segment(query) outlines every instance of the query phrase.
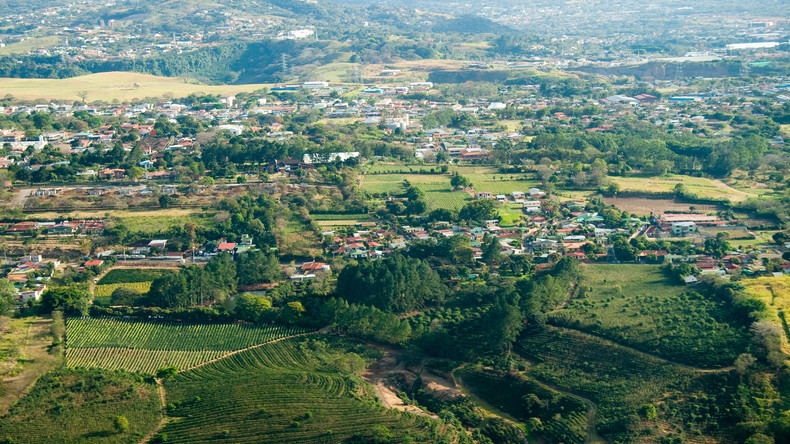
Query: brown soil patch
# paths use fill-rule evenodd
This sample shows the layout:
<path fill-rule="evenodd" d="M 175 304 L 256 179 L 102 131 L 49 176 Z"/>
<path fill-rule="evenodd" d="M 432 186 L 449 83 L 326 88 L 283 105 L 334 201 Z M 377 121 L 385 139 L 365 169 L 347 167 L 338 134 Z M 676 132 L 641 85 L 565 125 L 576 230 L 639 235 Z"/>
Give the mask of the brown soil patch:
<path fill-rule="evenodd" d="M 695 206 L 695 211 L 700 211 L 705 212 L 716 211 L 721 208 L 717 205 L 694 204 L 683 202 L 679 202 L 673 199 L 626 198 L 618 197 L 607 197 L 603 199 L 607 205 L 615 205 L 618 209 L 639 215 L 662 214 L 667 211 L 689 211 L 691 206 Z"/>
<path fill-rule="evenodd" d="M 378 397 L 385 408 L 399 410 L 432 417 L 437 418 L 437 416 L 432 414 L 427 413 L 415 406 L 406 404 L 397 396 L 395 385 L 389 381 L 397 379 L 413 382 L 417 377 L 413 374 L 405 369 L 405 364 L 400 358 L 400 352 L 392 348 L 376 345 L 385 351 L 384 355 L 372 364 L 361 375 L 364 380 L 374 386 Z"/>
<path fill-rule="evenodd" d="M 436 398 L 443 401 L 453 400 L 464 396 L 461 390 L 457 387 L 455 383 L 443 376 L 439 375 L 428 369 L 424 369 L 420 376 L 424 384 L 424 390 Z"/>

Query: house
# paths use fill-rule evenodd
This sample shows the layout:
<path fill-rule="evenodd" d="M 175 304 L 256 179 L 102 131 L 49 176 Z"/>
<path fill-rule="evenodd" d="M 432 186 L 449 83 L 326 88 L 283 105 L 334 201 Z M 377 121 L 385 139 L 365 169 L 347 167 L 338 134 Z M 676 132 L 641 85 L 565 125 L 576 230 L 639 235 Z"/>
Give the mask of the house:
<path fill-rule="evenodd" d="M 330 267 L 327 263 L 318 262 L 312 261 L 314 262 L 307 262 L 302 264 L 301 268 L 301 272 L 305 274 L 310 274 L 310 273 L 314 274 L 315 272 L 322 271 L 330 271 Z"/>
<path fill-rule="evenodd" d="M 477 192 L 477 196 L 475 196 L 479 199 L 491 199 L 492 197 L 492 192 L 488 191 L 480 191 L 482 192 Z"/>
<path fill-rule="evenodd" d="M 99 172 L 99 176 L 108 179 L 122 179 L 125 177 L 126 173 L 124 169 L 104 169 Z"/>
<path fill-rule="evenodd" d="M 167 240 L 151 240 L 148 244 L 149 249 L 150 248 L 156 248 L 163 249 L 164 251 L 166 244 Z"/>
<path fill-rule="evenodd" d="M 223 242 L 218 245 L 217 249 L 218 253 L 229 253 L 232 255 L 237 244 L 236 243 L 228 242 Z"/>
<path fill-rule="evenodd" d="M 91 260 L 86 262 L 82 265 L 85 267 L 97 266 L 101 266 L 102 265 L 104 261 L 102 260 Z"/>
<path fill-rule="evenodd" d="M 687 276 L 683 278 L 686 286 L 696 285 L 699 281 L 698 280 L 695 276 Z"/>
<path fill-rule="evenodd" d="M 27 303 L 29 299 L 39 300 L 44 291 L 47 289 L 47 286 L 43 284 L 36 284 L 35 289 L 19 291 L 17 295 L 13 296 L 16 300 L 22 302 L 23 304 Z"/>
<path fill-rule="evenodd" d="M 671 233 L 673 237 L 684 237 L 690 234 L 698 233 L 695 222 L 673 222 L 671 225 Z"/>
<path fill-rule="evenodd" d="M 496 200 L 500 201 L 501 202 L 505 202 L 506 198 L 507 198 L 506 195 L 496 195 Z"/>

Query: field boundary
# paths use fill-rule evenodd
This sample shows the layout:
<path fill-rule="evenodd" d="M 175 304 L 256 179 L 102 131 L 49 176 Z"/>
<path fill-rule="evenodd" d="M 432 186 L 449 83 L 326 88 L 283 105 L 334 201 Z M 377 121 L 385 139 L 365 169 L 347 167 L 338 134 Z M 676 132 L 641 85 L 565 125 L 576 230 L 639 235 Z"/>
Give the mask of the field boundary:
<path fill-rule="evenodd" d="M 227 354 L 211 360 L 177 371 L 180 373 L 192 370 L 218 361 L 229 357 L 242 352 L 268 345 L 284 340 L 319 333 L 323 333 L 325 328 L 320 330 L 301 333 L 280 338 L 259 344 L 254 345 L 246 348 L 233 351 Z"/>

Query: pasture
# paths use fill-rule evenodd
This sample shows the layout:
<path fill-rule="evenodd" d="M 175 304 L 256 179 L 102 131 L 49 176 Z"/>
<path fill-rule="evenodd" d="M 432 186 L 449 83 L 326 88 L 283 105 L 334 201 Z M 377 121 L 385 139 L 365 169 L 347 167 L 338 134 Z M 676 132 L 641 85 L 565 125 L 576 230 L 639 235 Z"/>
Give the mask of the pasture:
<path fill-rule="evenodd" d="M 122 369 L 129 371 L 152 374 L 159 368 L 173 366 L 183 369 L 223 356 L 235 351 L 269 342 L 280 338 L 306 332 L 304 328 L 275 325 L 214 324 L 193 324 L 121 320 L 107 318 L 74 318 L 67 321 L 68 340 L 66 353 L 67 365 L 71 367 L 95 367 L 110 370 Z"/>
<path fill-rule="evenodd" d="M 178 374 L 173 380 L 165 383 L 167 393 L 168 415 L 175 418 L 161 430 L 168 443 L 216 442 L 223 443 L 247 442 L 288 443 L 348 442 L 356 435 L 357 442 L 436 442 L 441 435 L 439 422 L 423 417 L 383 408 L 375 401 L 370 388 L 356 376 L 379 352 L 371 347 L 337 338 L 317 340 L 287 340 L 246 351 L 199 368 Z M 383 441 L 371 441 L 383 435 L 392 435 Z"/>
<path fill-rule="evenodd" d="M 121 219 L 124 226 L 133 232 L 139 232 L 151 234 L 163 233 L 173 226 L 182 226 L 189 221 L 204 226 L 213 226 L 213 212 L 206 212 L 198 208 L 193 209 L 177 208 L 162 209 L 158 208 L 146 210 L 71 211 L 67 213 L 49 212 L 28 214 L 27 219 L 46 220 L 77 219 L 90 219 L 101 218 L 109 216 Z"/>
<path fill-rule="evenodd" d="M 108 72 L 63 79 L 34 79 L 0 78 L 0 90 L 4 94 L 11 94 L 17 99 L 41 101 L 63 101 L 70 102 L 82 100 L 78 94 L 87 91 L 86 102 L 100 101 L 109 102 L 116 100 L 123 102 L 130 102 L 148 97 L 159 98 L 171 94 L 175 97 L 184 97 L 194 93 L 232 95 L 242 92 L 250 92 L 273 86 L 268 84 L 228 85 L 217 86 L 188 83 L 193 80 L 181 78 L 162 77 L 132 72 Z"/>
<path fill-rule="evenodd" d="M 689 211 L 691 206 L 695 207 L 695 211 L 707 212 L 714 212 L 722 208 L 718 205 L 696 204 L 691 204 L 684 202 L 679 202 L 673 199 L 628 198 L 618 197 L 605 197 L 604 202 L 608 205 L 613 205 L 620 210 L 639 215 L 662 214 L 668 211 L 685 212 Z"/>
<path fill-rule="evenodd" d="M 17 54 L 29 52 L 41 48 L 52 47 L 62 42 L 63 38 L 62 36 L 48 36 L 44 37 L 29 38 L 25 40 L 5 45 L 4 47 L 0 48 L 0 56 L 7 56 L 13 54 Z"/>
<path fill-rule="evenodd" d="M 656 354 L 670 360 L 705 367 L 722 367 L 730 365 L 740 354 L 746 352 L 748 341 L 746 326 L 739 323 L 730 308 L 729 302 L 703 297 L 689 288 L 672 283 L 658 265 L 587 265 L 583 266 L 584 280 L 580 285 L 590 288 L 585 297 L 572 300 L 562 309 L 550 313 L 550 322 L 560 325 L 593 333 L 636 348 L 643 351 Z"/>
<path fill-rule="evenodd" d="M 620 185 L 623 191 L 654 192 L 672 192 L 674 188 L 677 184 L 683 184 L 688 191 L 705 198 L 725 198 L 731 201 L 743 201 L 750 197 L 757 197 L 756 194 L 738 190 L 731 187 L 718 180 L 679 175 L 672 176 L 652 177 L 648 178 L 642 177 L 611 177 L 610 179 Z"/>
<path fill-rule="evenodd" d="M 787 317 L 786 310 L 790 309 L 790 275 L 776 277 L 772 276 L 760 277 L 753 279 L 749 279 L 742 281 L 745 287 L 745 291 L 751 298 L 759 300 L 765 303 L 767 308 L 767 320 L 776 325 L 782 328 L 783 333 L 782 348 L 783 351 L 790 354 L 790 344 L 788 344 Z"/>

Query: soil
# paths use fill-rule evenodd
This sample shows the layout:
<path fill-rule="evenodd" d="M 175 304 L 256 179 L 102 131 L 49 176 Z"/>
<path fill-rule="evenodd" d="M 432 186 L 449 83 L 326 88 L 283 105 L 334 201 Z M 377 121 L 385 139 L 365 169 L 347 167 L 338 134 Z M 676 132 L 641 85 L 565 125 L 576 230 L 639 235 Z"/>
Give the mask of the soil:
<path fill-rule="evenodd" d="M 714 211 L 721 209 L 718 205 L 714 205 L 692 204 L 684 202 L 679 202 L 673 199 L 626 198 L 618 197 L 607 197 L 603 199 L 607 205 L 615 205 L 618 209 L 639 215 L 662 214 L 667 211 L 689 211 L 691 206 L 695 206 L 695 211 L 707 212 Z"/>
<path fill-rule="evenodd" d="M 384 355 L 372 364 L 361 375 L 364 380 L 374 386 L 378 397 L 385 408 L 408 412 L 438 418 L 436 415 L 426 412 L 415 406 L 406 404 L 396 394 L 403 391 L 398 384 L 412 385 L 417 376 L 412 372 L 408 371 L 400 352 L 396 349 L 380 345 L 375 345 L 384 351 Z"/>

